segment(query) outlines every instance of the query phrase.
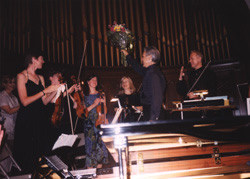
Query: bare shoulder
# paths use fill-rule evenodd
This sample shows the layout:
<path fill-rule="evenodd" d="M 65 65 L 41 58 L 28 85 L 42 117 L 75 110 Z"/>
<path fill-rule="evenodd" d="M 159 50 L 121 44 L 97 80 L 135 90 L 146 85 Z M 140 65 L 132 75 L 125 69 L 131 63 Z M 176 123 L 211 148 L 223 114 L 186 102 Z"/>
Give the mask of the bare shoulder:
<path fill-rule="evenodd" d="M 23 71 L 17 74 L 17 78 L 18 80 L 22 80 L 26 81 L 27 75 L 25 72 L 26 71 Z"/>
<path fill-rule="evenodd" d="M 44 80 L 44 77 L 42 75 L 38 75 L 41 80 Z"/>

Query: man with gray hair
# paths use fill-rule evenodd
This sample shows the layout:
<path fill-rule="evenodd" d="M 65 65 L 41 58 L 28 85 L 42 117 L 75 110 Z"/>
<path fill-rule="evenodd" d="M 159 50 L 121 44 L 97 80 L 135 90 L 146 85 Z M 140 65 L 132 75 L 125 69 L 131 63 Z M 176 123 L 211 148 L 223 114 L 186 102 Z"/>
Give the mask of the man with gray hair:
<path fill-rule="evenodd" d="M 144 121 L 153 121 L 163 117 L 164 112 L 163 111 L 162 104 L 164 97 L 164 95 L 166 84 L 165 78 L 158 64 L 160 60 L 160 53 L 157 48 L 153 46 L 148 46 L 150 47 L 145 47 L 144 50 L 141 60 L 142 62 L 142 66 L 137 60 L 133 59 L 133 56 L 128 54 L 129 53 L 125 50 L 121 50 L 121 52 L 123 52 L 126 57 L 127 62 L 131 65 L 134 70 L 142 76 L 143 76 L 142 87 L 140 94 L 141 103 L 143 104 Z"/>

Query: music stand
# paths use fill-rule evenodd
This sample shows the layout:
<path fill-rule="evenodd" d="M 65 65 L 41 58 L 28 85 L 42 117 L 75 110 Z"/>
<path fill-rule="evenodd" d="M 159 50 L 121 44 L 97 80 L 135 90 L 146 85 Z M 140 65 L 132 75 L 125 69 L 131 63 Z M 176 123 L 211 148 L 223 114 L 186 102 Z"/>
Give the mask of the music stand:
<path fill-rule="evenodd" d="M 15 160 L 12 155 L 12 152 L 9 147 L 6 140 L 7 140 L 7 135 L 4 131 L 4 136 L 3 136 L 1 145 L 0 150 L 0 177 L 2 174 L 5 178 L 9 179 L 8 173 L 11 171 L 12 167 L 14 167 L 18 169 L 20 171 L 22 171 L 20 167 Z M 7 159 L 9 158 L 9 161 L 10 159 L 12 163 L 9 169 L 9 170 L 4 167 L 1 162 L 2 162 Z M 0 117 L 0 123 L 2 126 L 2 130 L 6 130 L 4 128 L 4 123 L 6 119 L 7 118 L 5 118 L 1 116 Z"/>
<path fill-rule="evenodd" d="M 193 91 L 193 94 L 199 96 L 200 96 L 201 100 L 204 101 L 204 96 L 208 94 L 208 90 L 196 90 L 198 91 Z"/>
<path fill-rule="evenodd" d="M 74 176 L 68 171 L 68 167 L 58 156 L 54 155 L 52 156 L 46 156 L 42 157 L 42 158 L 39 163 L 40 163 L 40 167 L 33 173 L 33 177 L 35 178 L 38 176 L 48 177 L 54 174 L 55 173 L 62 178 L 66 178 L 71 177 L 69 178 L 74 178 Z M 49 166 L 47 167 L 43 166 L 45 165 Z"/>
<path fill-rule="evenodd" d="M 114 117 L 112 121 L 112 124 L 117 123 L 117 121 L 123 109 L 120 103 L 120 102 L 119 98 L 113 98 L 109 101 L 112 102 L 118 102 L 118 107 L 120 108 L 118 108 Z"/>
<path fill-rule="evenodd" d="M 143 115 L 143 112 L 134 106 L 131 107 L 135 110 L 136 113 L 140 113 L 139 117 L 138 117 L 137 121 L 138 123 Z"/>

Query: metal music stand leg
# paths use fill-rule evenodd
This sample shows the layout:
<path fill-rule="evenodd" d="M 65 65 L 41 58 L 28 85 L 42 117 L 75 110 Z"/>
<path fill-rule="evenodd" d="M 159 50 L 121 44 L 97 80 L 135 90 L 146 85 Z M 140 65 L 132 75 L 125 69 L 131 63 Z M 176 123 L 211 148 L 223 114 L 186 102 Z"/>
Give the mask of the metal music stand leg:
<path fill-rule="evenodd" d="M 15 166 L 13 167 L 16 167 L 20 172 L 21 170 L 21 168 L 20 167 L 14 159 L 12 155 L 12 153 L 7 143 L 2 144 L 5 146 L 2 146 L 6 149 L 8 154 L 7 154 L 6 158 L 8 158 L 8 156 L 13 163 L 11 167 Z M 5 170 L 0 163 L 0 170 L 7 179 L 9 179 L 10 178 Z"/>
<path fill-rule="evenodd" d="M 77 116 L 74 128 L 74 134 L 77 126 L 78 120 L 79 118 Z"/>
<path fill-rule="evenodd" d="M 206 115 L 206 111 L 204 110 L 202 110 L 202 114 L 201 118 L 203 119 L 207 117 Z"/>
<path fill-rule="evenodd" d="M 141 117 L 143 114 L 143 112 L 141 112 L 139 117 L 138 118 L 137 122 L 138 121 L 139 122 L 141 118 Z"/>
<path fill-rule="evenodd" d="M 125 177 L 125 173 L 127 170 L 126 171 L 126 166 L 127 165 L 123 165 L 123 151 L 124 147 L 126 152 L 127 148 L 127 137 L 125 136 L 116 136 L 114 139 L 114 146 L 118 151 L 119 168 L 119 177 L 120 179 L 124 179 Z M 128 161 L 128 156 L 124 155 L 126 156 L 125 160 Z M 124 163 L 126 164 L 128 162 Z"/>
<path fill-rule="evenodd" d="M 1 165 L 0 163 L 0 170 L 6 178 L 6 179 L 10 179 L 10 178 L 7 173 Z"/>
<path fill-rule="evenodd" d="M 183 120 L 184 116 L 183 112 L 184 113 L 185 112 L 181 111 L 181 120 Z M 182 102 L 180 105 L 180 109 L 183 109 Z"/>

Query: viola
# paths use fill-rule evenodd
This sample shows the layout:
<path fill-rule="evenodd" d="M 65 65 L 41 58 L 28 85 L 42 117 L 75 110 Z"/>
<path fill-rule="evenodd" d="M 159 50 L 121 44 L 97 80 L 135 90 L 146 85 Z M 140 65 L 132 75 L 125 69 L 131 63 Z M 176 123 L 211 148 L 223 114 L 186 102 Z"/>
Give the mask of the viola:
<path fill-rule="evenodd" d="M 64 110 L 63 96 L 63 92 L 61 90 L 60 95 L 56 100 L 55 104 L 55 108 L 51 118 L 51 121 L 54 126 L 59 127 L 59 126 L 61 122 L 62 116 L 63 118 Z M 60 81 L 62 84 L 62 79 Z"/>
<path fill-rule="evenodd" d="M 102 124 L 109 124 L 109 122 L 107 118 L 106 119 L 107 109 L 106 104 L 102 103 L 99 104 L 101 105 L 98 105 L 96 109 L 98 116 L 98 118 L 95 123 L 95 126 L 98 127 Z M 103 99 L 105 95 L 103 92 L 99 92 L 100 95 L 101 96 L 99 97 Z"/>
<path fill-rule="evenodd" d="M 85 108 L 84 100 L 84 96 L 82 90 L 80 91 L 78 91 L 74 93 L 74 98 L 77 104 L 77 107 L 76 111 L 78 118 L 81 118 L 85 116 L 86 117 L 88 116 L 88 112 L 87 108 Z M 87 44 L 88 41 L 86 40 L 83 53 L 81 62 L 80 66 L 77 81 L 74 75 L 71 78 L 73 81 L 75 85 L 78 81 L 78 84 L 81 84 L 79 83 L 80 81 L 80 76 L 81 72 L 84 59 L 86 50 Z"/>
<path fill-rule="evenodd" d="M 88 116 L 88 111 L 85 107 L 84 100 L 84 96 L 82 91 L 79 91 L 75 92 L 73 96 L 75 101 L 77 104 L 76 113 L 79 118 L 86 117 Z"/>
<path fill-rule="evenodd" d="M 84 99 L 84 95 L 82 90 L 77 90 L 79 91 L 75 91 L 73 95 L 73 97 L 75 101 L 77 104 L 76 113 L 79 119 L 80 118 L 87 117 L 88 115 L 88 111 L 86 107 L 85 106 Z M 73 77 L 72 81 L 76 83 L 76 81 Z M 80 84 L 79 82 L 78 84 Z"/>

